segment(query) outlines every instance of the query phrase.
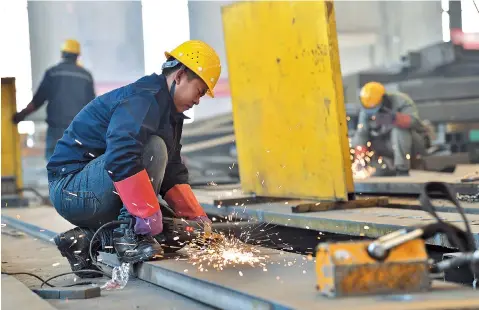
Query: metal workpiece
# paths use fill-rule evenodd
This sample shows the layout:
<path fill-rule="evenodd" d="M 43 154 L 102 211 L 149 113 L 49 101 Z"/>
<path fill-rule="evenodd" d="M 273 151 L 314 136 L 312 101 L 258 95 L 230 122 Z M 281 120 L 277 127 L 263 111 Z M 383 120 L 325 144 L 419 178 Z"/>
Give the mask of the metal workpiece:
<path fill-rule="evenodd" d="M 453 122 L 457 123 L 466 122 L 476 122 L 478 119 L 477 115 L 479 115 L 479 98 L 472 98 L 468 99 L 442 100 L 430 100 L 418 103 L 417 106 L 419 117 L 424 120 L 429 120 L 432 124 Z M 355 103 L 348 103 L 346 106 L 348 116 L 354 119 L 358 117 L 360 110 L 360 105 Z"/>
<path fill-rule="evenodd" d="M 460 122 L 477 122 L 479 113 L 479 98 L 474 98 L 470 99 L 448 100 L 443 101 L 437 100 L 425 101 L 417 105 L 419 115 L 422 119 L 427 120 L 433 123 Z"/>
<path fill-rule="evenodd" d="M 398 90 L 407 94 L 416 102 L 420 105 L 422 101 L 436 101 L 475 98 L 479 98 L 479 90 L 477 86 L 479 82 L 479 77 L 475 76 L 467 77 L 448 78 L 432 77 L 398 82 L 390 85 Z"/>
<path fill-rule="evenodd" d="M 249 265 L 241 265 L 229 266 L 222 271 L 211 269 L 201 272 L 198 264 L 193 265 L 181 250 L 178 254 L 166 255 L 163 260 L 139 264 L 135 269 L 137 277 L 150 283 L 164 287 L 170 291 L 184 295 L 204 304 L 223 309 L 314 309 L 318 308 L 327 309 L 383 310 L 454 309 L 474 309 L 479 302 L 479 296 L 475 290 L 434 280 L 430 292 L 411 294 L 403 294 L 341 298 L 332 299 L 323 296 L 315 290 L 316 279 L 314 258 L 295 254 L 260 248 L 260 255 L 269 255 L 264 267 L 253 267 Z M 37 230 L 39 239 L 43 233 L 43 240 L 49 241 L 49 236 L 70 227 L 56 214 L 54 208 L 39 208 L 11 210 L 2 209 L 2 222 L 21 230 L 30 227 L 29 234 Z M 7 216 L 11 218 L 20 217 L 16 221 L 6 222 Z M 134 281 L 126 285 L 134 285 Z M 114 265 L 113 260 L 110 265 Z"/>
<path fill-rule="evenodd" d="M 2 213 L 1 220 L 3 224 L 7 225 L 25 232 L 39 239 L 44 241 L 54 243 L 53 238 L 58 234 L 52 231 L 33 224 L 12 216 L 5 215 L 3 211 Z"/>
<path fill-rule="evenodd" d="M 323 296 L 315 289 L 317 276 L 315 272 L 315 261 L 304 256 L 270 250 L 264 250 L 270 257 L 264 271 L 262 267 L 238 266 L 230 266 L 221 271 L 211 270 L 199 272 L 198 265 L 194 266 L 185 259 L 178 260 L 172 259 L 145 263 L 139 268 L 138 277 L 148 282 L 155 284 L 217 308 L 224 309 L 312 309 L 320 307 L 324 309 L 344 309 L 351 308 L 364 310 L 369 309 L 394 310 L 423 309 L 426 302 L 429 309 L 443 309 L 444 303 L 453 306 L 459 303 L 466 305 L 477 303 L 479 298 L 474 291 L 467 289 L 467 291 L 451 290 L 450 294 L 444 294 L 444 288 L 449 285 L 438 282 L 434 283 L 430 292 L 411 295 L 412 289 L 404 289 L 405 295 L 399 293 L 393 298 L 379 295 L 362 297 L 336 298 L 330 298 Z M 403 267 L 402 272 L 411 271 L 411 266 L 397 265 L 395 269 Z M 401 280 L 412 282 L 416 280 L 396 276 L 395 282 Z M 430 286 L 429 278 L 426 282 L 419 282 L 425 289 Z M 353 287 L 361 286 L 358 281 L 351 281 Z M 409 302 L 405 303 L 398 302 L 402 297 Z"/>
<path fill-rule="evenodd" d="M 353 236 L 373 238 L 375 239 L 398 230 L 414 226 L 421 226 L 432 223 L 435 219 L 425 211 L 387 208 L 374 208 L 342 210 L 337 210 L 321 212 L 293 213 L 289 204 L 279 203 L 258 204 L 241 207 L 237 206 L 223 207 L 219 208 L 210 204 L 202 203 L 203 207 L 208 214 L 224 218 L 229 216 L 239 219 L 264 222 L 273 225 L 278 225 L 303 229 Z M 458 213 L 440 212 L 439 217 L 449 223 L 463 227 L 463 221 Z M 440 233 L 426 240 L 427 244 L 453 248 L 444 234 Z M 471 227 L 476 243 L 479 247 L 479 214 L 468 214 L 468 220 L 472 223 Z"/>
<path fill-rule="evenodd" d="M 355 192 L 359 194 L 382 195 L 392 195 L 417 196 L 421 193 L 424 182 L 414 182 L 412 179 L 409 183 L 402 181 L 398 178 L 397 182 L 388 182 L 391 180 L 386 180 L 382 181 L 377 179 L 365 180 L 359 180 L 355 182 Z M 479 187 L 477 183 L 463 183 L 457 182 L 450 184 L 454 189 L 457 192 L 463 195 L 470 195 L 478 193 Z M 437 198 L 441 198 L 439 195 Z"/>

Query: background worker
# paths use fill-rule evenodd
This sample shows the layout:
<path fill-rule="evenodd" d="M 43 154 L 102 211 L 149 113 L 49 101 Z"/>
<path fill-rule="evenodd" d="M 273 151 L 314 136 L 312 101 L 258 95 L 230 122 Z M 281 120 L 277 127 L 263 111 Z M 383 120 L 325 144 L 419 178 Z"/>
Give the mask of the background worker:
<path fill-rule="evenodd" d="M 161 195 L 178 216 L 202 222 L 209 220 L 188 184 L 188 171 L 180 157 L 181 146 L 180 142 L 185 111 L 198 104 L 201 97 L 207 93 L 213 98 L 213 89 L 220 75 L 221 69 L 219 57 L 211 47 L 200 41 L 187 41 L 176 48 L 170 53 L 166 53 L 167 60 L 163 65 L 161 75 L 154 74 L 146 76 L 131 84 L 112 91 L 95 99 L 76 116 L 58 143 L 54 153 L 47 166 L 48 171 L 50 198 L 58 213 L 71 223 L 78 227 L 56 236 L 54 240 L 63 256 L 67 257 L 74 271 L 93 267 L 88 260 L 88 248 L 93 232 L 102 225 L 114 220 L 128 220 L 129 224 L 113 230 L 113 245 L 121 262 L 135 263 L 163 254 L 163 250 L 153 236 L 160 234 L 163 228 L 161 211 L 157 196 Z M 82 274 L 78 276 L 92 276 Z"/>
<path fill-rule="evenodd" d="M 376 82 L 369 82 L 362 87 L 360 94 L 360 99 L 362 107 L 359 116 L 357 130 L 352 140 L 352 146 L 355 150 L 356 157 L 361 157 L 373 150 L 375 159 L 371 161 L 376 165 L 378 156 L 386 158 L 385 162 L 392 161 L 392 166 L 388 165 L 385 169 L 378 168 L 373 176 L 390 176 L 394 175 L 403 176 L 408 175 L 411 168 L 411 162 L 415 162 L 420 156 L 425 154 L 429 143 L 427 137 L 427 130 L 419 118 L 416 105 L 410 97 L 403 93 L 398 92 L 392 93 L 386 91 L 383 84 Z"/>
<path fill-rule="evenodd" d="M 70 39 L 65 41 L 61 49 L 62 57 L 62 61 L 58 64 L 48 69 L 44 75 L 39 87 L 32 100 L 25 109 L 15 114 L 12 121 L 17 124 L 39 108 L 48 100 L 46 121 L 48 125 L 46 137 L 46 148 L 45 155 L 47 162 L 52 155 L 57 141 L 62 137 L 63 133 L 78 112 L 95 97 L 92 74 L 77 64 L 77 59 L 80 54 L 80 45 L 78 41 Z"/>

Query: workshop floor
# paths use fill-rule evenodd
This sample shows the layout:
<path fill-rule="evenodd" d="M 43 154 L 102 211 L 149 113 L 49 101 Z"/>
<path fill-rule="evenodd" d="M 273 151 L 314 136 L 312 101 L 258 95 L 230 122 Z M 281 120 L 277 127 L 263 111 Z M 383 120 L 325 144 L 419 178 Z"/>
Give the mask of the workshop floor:
<path fill-rule="evenodd" d="M 95 309 L 109 310 L 128 309 L 213 309 L 192 300 L 159 287 L 137 279 L 130 279 L 127 286 L 123 290 L 102 291 L 102 296 L 97 298 L 78 300 L 48 300 L 51 305 L 58 309 L 70 309 L 74 310 Z M 2 263 L 2 272 L 12 273 L 17 272 L 28 272 L 36 274 L 45 279 L 56 274 L 71 271 L 66 259 L 62 257 L 53 245 L 31 237 L 15 229 L 3 227 L 1 243 Z M 17 279 L 30 288 L 38 288 L 40 284 L 39 280 L 29 276 L 17 275 Z M 55 285 L 62 285 L 74 283 L 74 281 L 84 281 L 74 275 L 69 275 L 52 281 Z M 107 279 L 98 280 L 102 285 Z"/>

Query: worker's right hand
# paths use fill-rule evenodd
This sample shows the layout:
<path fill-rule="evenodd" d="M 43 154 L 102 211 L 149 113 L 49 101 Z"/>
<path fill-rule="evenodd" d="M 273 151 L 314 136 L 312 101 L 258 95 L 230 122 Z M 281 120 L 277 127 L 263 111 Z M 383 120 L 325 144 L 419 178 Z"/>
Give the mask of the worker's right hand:
<path fill-rule="evenodd" d="M 134 230 L 136 234 L 143 235 L 148 235 L 155 236 L 159 234 L 163 231 L 163 225 L 162 214 L 160 210 L 159 210 L 154 214 L 146 218 L 135 217 L 137 218 L 136 219 Z"/>
<path fill-rule="evenodd" d="M 15 124 L 17 124 L 25 119 L 27 115 L 22 110 L 21 112 L 15 113 L 13 117 L 12 118 L 12 122 Z"/>

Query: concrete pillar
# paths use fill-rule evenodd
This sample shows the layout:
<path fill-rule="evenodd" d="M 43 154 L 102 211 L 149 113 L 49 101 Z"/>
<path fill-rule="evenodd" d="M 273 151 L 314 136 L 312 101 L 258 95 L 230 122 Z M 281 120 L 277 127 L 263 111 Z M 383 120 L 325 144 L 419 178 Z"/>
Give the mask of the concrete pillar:
<path fill-rule="evenodd" d="M 82 54 L 80 60 L 85 68 L 91 71 L 94 77 L 97 94 L 129 83 L 144 75 L 144 61 L 141 1 L 28 1 L 28 7 L 33 88 L 35 93 L 46 69 L 60 61 L 60 48 L 63 41 L 68 38 L 76 38 L 82 45 Z M 43 107 L 29 118 L 36 121 L 43 121 L 45 117 L 45 111 Z"/>
<path fill-rule="evenodd" d="M 222 70 L 221 75 L 215 90 L 218 98 L 212 99 L 205 97 L 201 99 L 201 104 L 195 107 L 195 119 L 202 119 L 211 117 L 220 114 L 230 113 L 232 109 L 231 100 L 229 93 L 228 74 L 228 70 L 223 35 L 223 28 L 221 12 L 221 7 L 232 3 L 236 1 L 189 1 L 188 3 L 190 22 L 190 33 L 191 39 L 203 40 L 214 48 L 218 54 L 220 58 L 222 66 Z"/>

